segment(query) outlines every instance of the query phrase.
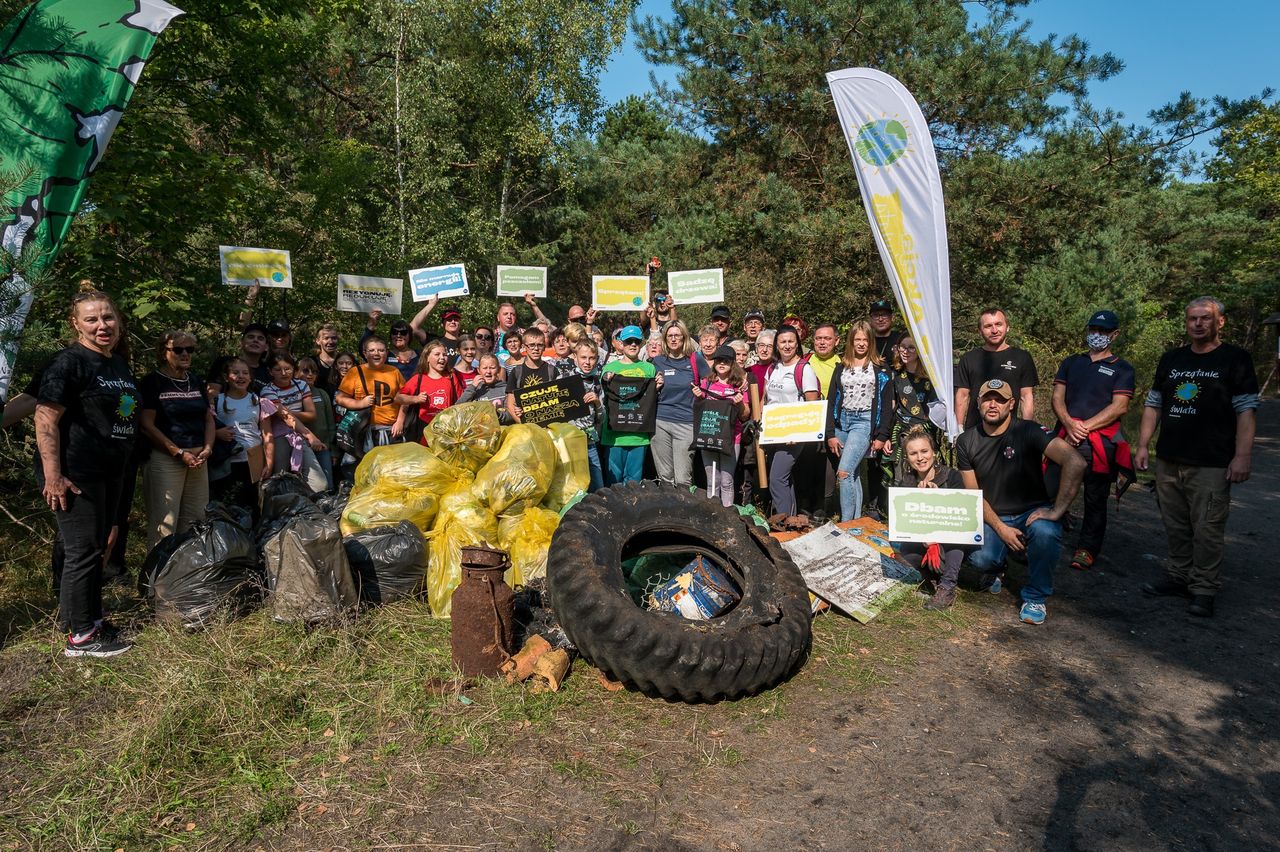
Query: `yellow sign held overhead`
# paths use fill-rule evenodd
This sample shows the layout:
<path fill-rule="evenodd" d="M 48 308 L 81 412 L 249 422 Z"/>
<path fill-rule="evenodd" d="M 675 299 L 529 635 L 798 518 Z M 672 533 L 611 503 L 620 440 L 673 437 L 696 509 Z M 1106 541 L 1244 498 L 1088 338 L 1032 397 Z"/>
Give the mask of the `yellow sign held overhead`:
<path fill-rule="evenodd" d="M 292 288 L 290 251 L 284 250 L 229 246 L 219 246 L 223 284 L 235 286 L 251 286 L 255 284 L 265 287 Z"/>

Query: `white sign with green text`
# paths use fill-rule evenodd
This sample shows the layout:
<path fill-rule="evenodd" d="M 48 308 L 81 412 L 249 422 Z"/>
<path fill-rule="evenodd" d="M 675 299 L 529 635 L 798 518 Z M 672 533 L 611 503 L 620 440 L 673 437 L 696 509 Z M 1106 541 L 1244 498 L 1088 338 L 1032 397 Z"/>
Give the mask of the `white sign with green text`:
<path fill-rule="evenodd" d="M 667 280 L 668 291 L 675 301 L 676 306 L 703 303 L 719 304 L 724 302 L 724 276 L 722 268 L 688 271 L 675 271 L 668 273 Z"/>
<path fill-rule="evenodd" d="M 982 545 L 984 540 L 981 490 L 926 488 L 895 488 L 889 488 L 889 536 L 892 541 L 926 543 Z"/>
<path fill-rule="evenodd" d="M 527 293 L 543 299 L 547 294 L 547 268 L 543 267 L 498 265 L 496 276 L 496 293 L 499 298 L 503 296 L 521 298 Z"/>

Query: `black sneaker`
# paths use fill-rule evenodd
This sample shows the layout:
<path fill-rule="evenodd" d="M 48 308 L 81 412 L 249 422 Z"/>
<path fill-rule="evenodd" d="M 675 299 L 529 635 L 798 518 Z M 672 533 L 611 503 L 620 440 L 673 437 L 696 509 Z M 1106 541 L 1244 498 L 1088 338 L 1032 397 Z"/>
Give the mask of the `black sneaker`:
<path fill-rule="evenodd" d="M 122 640 L 116 635 L 108 636 L 102 628 L 93 632 L 88 639 L 78 643 L 72 641 L 72 636 L 68 636 L 64 653 L 66 657 L 112 657 L 122 654 L 131 649 L 132 644 Z"/>
<path fill-rule="evenodd" d="M 1207 595 L 1194 595 L 1191 603 L 1188 608 L 1188 613 L 1194 616 L 1208 618 L 1214 616 L 1214 606 L 1215 600 L 1213 596 Z"/>
<path fill-rule="evenodd" d="M 1181 597 L 1189 600 L 1192 596 L 1185 583 L 1171 578 L 1165 578 L 1155 582 L 1142 584 L 1141 589 L 1143 594 L 1152 597 Z"/>

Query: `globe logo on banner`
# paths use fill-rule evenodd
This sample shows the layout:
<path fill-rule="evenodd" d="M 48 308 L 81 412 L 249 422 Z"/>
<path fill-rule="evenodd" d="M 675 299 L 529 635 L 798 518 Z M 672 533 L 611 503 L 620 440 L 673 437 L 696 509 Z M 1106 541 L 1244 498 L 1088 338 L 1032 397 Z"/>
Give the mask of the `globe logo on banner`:
<path fill-rule="evenodd" d="M 860 157 L 871 166 L 882 167 L 892 164 L 906 153 L 909 142 L 907 130 L 900 121 L 892 119 L 884 119 L 866 123 L 858 130 L 855 150 Z"/>

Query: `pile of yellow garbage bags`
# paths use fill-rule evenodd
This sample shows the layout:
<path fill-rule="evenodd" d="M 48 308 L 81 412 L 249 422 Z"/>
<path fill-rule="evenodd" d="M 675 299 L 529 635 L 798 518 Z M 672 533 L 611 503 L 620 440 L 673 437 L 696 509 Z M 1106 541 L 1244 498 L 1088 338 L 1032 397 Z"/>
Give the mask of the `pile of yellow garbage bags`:
<path fill-rule="evenodd" d="M 491 404 L 479 402 L 454 406 L 437 415 L 424 431 L 425 446 L 414 443 L 377 447 L 368 453 L 357 468 L 354 487 L 341 517 L 342 534 L 408 520 L 420 528 L 429 542 L 429 564 L 425 579 L 427 596 L 434 615 L 448 618 L 452 594 L 461 581 L 461 548 L 480 544 L 507 551 L 512 565 L 505 578 L 514 587 L 545 575 L 548 548 L 562 509 L 589 486 L 586 433 L 569 424 L 501 426 Z"/>

